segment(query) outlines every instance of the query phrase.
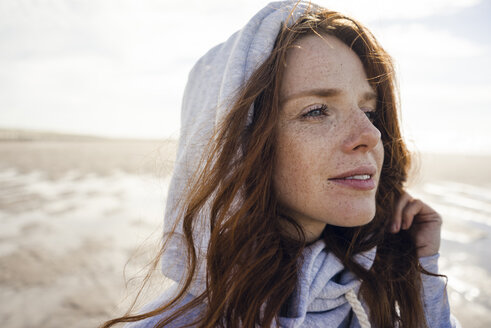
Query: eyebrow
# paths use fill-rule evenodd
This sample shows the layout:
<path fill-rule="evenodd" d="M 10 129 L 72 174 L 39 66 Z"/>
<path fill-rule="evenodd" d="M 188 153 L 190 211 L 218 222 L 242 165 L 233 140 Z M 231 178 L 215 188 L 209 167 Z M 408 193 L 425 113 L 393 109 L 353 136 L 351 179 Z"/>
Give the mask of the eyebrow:
<path fill-rule="evenodd" d="M 340 95 L 343 91 L 339 89 L 324 89 L 312 89 L 296 93 L 285 98 L 280 100 L 280 103 L 283 104 L 289 101 L 299 98 L 310 96 L 316 96 L 326 98 L 330 97 L 334 97 Z M 377 98 L 376 92 L 371 91 L 367 91 L 362 96 L 363 101 L 369 101 Z"/>

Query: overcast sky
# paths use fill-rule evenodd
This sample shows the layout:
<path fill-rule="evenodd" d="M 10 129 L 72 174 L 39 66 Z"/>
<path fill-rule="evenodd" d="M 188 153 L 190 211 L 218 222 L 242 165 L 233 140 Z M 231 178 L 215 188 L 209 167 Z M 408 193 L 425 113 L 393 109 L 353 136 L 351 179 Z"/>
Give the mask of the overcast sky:
<path fill-rule="evenodd" d="M 24 128 L 120 137 L 153 138 L 178 137 L 180 103 L 188 72 L 196 60 L 215 44 L 222 42 L 268 2 L 255 0 L 210 0 L 206 1 L 130 0 L 0 0 L 0 128 Z M 400 80 L 404 131 L 413 149 L 430 151 L 491 153 L 491 36 L 491 0 L 419 0 L 407 1 L 377 0 L 341 1 L 315 1 L 327 7 L 352 15 L 370 27 L 382 44 L 395 59 Z"/>

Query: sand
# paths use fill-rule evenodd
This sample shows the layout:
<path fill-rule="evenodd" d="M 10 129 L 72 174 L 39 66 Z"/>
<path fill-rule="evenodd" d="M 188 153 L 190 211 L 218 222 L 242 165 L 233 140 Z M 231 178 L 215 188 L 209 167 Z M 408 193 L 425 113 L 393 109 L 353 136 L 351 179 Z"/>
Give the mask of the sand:
<path fill-rule="evenodd" d="M 0 277 L 0 321 L 3 327 L 13 328 L 36 327 L 96 327 L 103 321 L 126 310 L 146 271 L 145 266 L 156 253 L 159 241 L 165 200 L 176 144 L 172 141 L 57 140 L 17 141 L 13 140 L 0 142 Z M 411 179 L 410 190 L 415 196 L 423 198 L 444 214 L 445 220 L 442 245 L 441 271 L 448 276 L 449 295 L 453 311 L 464 327 L 491 327 L 491 266 L 488 259 L 491 255 L 491 172 L 491 157 L 424 154 L 420 160 L 420 175 Z M 157 268 L 148 299 L 158 292 L 163 282 Z M 129 281 L 128 291 L 124 286 Z"/>

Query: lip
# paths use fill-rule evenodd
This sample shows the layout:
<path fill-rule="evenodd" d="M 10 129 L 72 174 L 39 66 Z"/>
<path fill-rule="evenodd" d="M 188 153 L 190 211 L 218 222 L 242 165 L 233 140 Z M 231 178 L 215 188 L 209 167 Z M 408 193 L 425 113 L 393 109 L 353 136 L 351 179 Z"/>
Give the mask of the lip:
<path fill-rule="evenodd" d="M 345 172 L 333 177 L 329 178 L 329 180 L 336 179 L 341 179 L 352 176 L 357 175 L 363 175 L 367 174 L 371 176 L 375 175 L 376 171 L 375 167 L 371 165 L 364 165 L 366 166 L 361 166 L 349 171 Z"/>
<path fill-rule="evenodd" d="M 369 165 L 365 166 L 361 166 L 352 170 L 342 173 L 334 177 L 327 179 L 334 183 L 345 187 L 352 188 L 358 190 L 371 190 L 375 188 L 377 184 L 374 178 L 376 171 L 376 167 Z M 370 175 L 369 179 L 365 180 L 345 179 L 345 178 L 356 175 Z"/>

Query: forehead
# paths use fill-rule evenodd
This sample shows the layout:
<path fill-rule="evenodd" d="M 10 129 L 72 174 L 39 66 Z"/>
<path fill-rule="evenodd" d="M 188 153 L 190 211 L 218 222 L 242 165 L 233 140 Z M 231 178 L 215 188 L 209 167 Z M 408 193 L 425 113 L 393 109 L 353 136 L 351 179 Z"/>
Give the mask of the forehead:
<path fill-rule="evenodd" d="M 297 40 L 288 51 L 287 55 L 286 66 L 282 82 L 281 92 L 282 96 L 287 97 L 291 94 L 318 88 L 333 88 L 363 92 L 371 91 L 372 89 L 368 81 L 362 64 L 356 53 L 341 41 L 335 37 L 330 35 L 308 35 Z"/>

